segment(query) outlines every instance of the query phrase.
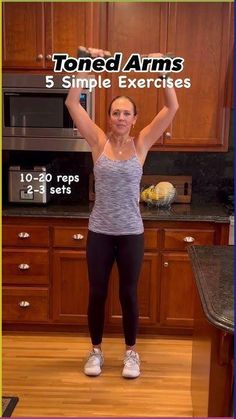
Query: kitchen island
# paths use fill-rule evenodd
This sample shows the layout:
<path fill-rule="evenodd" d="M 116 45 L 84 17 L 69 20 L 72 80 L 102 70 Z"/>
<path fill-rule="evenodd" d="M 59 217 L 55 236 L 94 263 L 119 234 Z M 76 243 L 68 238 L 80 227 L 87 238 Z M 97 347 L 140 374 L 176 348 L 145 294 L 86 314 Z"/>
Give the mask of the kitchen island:
<path fill-rule="evenodd" d="M 191 387 L 194 417 L 221 417 L 233 415 L 232 408 L 233 370 L 234 357 L 233 352 L 234 326 L 234 299 L 233 266 L 234 246 L 189 246 L 188 251 L 193 269 L 195 280 L 195 292 L 193 338 L 192 366 Z"/>

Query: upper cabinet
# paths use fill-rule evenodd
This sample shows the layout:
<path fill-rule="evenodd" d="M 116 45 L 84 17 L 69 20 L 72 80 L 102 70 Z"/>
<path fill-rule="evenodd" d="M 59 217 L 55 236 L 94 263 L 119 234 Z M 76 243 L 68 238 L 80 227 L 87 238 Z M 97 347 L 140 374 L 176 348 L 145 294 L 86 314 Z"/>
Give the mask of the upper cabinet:
<path fill-rule="evenodd" d="M 164 151 L 227 151 L 230 121 L 230 108 L 232 104 L 233 56 L 233 4 L 220 2 L 200 3 L 177 2 L 173 3 L 157 2 L 134 3 L 116 2 L 97 2 L 9 3 L 5 2 L 3 6 L 3 70 L 32 70 L 51 71 L 53 67 L 51 59 L 54 52 L 63 52 L 75 57 L 78 45 L 99 47 L 109 49 L 112 53 L 123 52 L 122 67 L 132 53 L 147 54 L 153 52 L 172 53 L 185 59 L 184 70 L 179 73 L 171 74 L 171 78 L 190 78 L 191 88 L 176 88 L 179 104 L 179 109 L 171 125 L 153 147 L 153 150 Z M 162 88 L 148 87 L 128 87 L 129 80 L 155 78 L 159 75 L 153 72 L 145 73 L 131 72 L 127 73 L 107 73 L 102 76 L 111 79 L 111 88 L 96 89 L 96 122 L 106 131 L 108 124 L 106 110 L 112 98 L 118 95 L 127 95 L 133 98 L 138 108 L 138 120 L 132 135 L 136 136 L 140 130 L 150 122 L 163 106 L 163 95 Z M 118 78 L 126 75 L 126 87 L 118 86 Z"/>
<path fill-rule="evenodd" d="M 169 7 L 168 22 L 167 51 L 173 51 L 175 56 L 180 56 L 185 59 L 184 70 L 174 77 L 191 78 L 191 88 L 176 89 L 180 107 L 171 126 L 164 135 L 164 144 L 166 148 L 173 147 L 179 148 L 192 147 L 204 149 L 226 150 L 229 131 L 230 105 L 230 85 L 231 81 L 230 64 L 233 55 L 232 34 L 232 21 L 231 4 L 217 3 L 171 3 Z"/>
<path fill-rule="evenodd" d="M 162 138 L 158 140 L 153 149 L 161 151 L 169 150 L 226 151 L 228 146 L 230 107 L 230 101 L 232 86 L 232 67 L 233 47 L 232 36 L 233 32 L 232 5 L 224 3 L 110 3 L 108 7 L 108 48 L 112 51 L 122 51 L 125 59 L 132 53 L 137 52 L 142 54 L 154 52 L 170 53 L 185 58 L 184 69 L 181 73 L 170 74 L 172 78 L 191 79 L 191 88 L 176 88 L 179 105 L 179 109 L 171 126 L 167 129 Z M 135 100 L 138 106 L 139 116 L 134 135 L 147 125 L 163 106 L 163 100 L 162 89 L 148 88 L 136 88 L 118 89 L 115 81 L 117 75 L 112 76 L 113 84 L 108 93 L 108 101 L 119 93 L 130 96 Z M 130 78 L 157 78 L 157 73 L 132 73 L 125 73 Z"/>
<path fill-rule="evenodd" d="M 3 3 L 3 67 L 11 69 L 21 68 L 24 69 L 49 69 L 53 67 L 51 59 L 54 52 L 63 52 L 75 56 L 79 45 L 98 45 L 97 33 L 98 34 L 99 5 L 91 3 L 33 3 Z"/>
<path fill-rule="evenodd" d="M 44 30 L 44 8 L 42 3 L 3 3 L 3 10 L 3 67 L 13 68 L 17 68 L 21 67 L 26 68 L 42 68 L 45 61 L 44 56 L 44 41 L 45 37 Z"/>
<path fill-rule="evenodd" d="M 167 3 L 132 3 L 114 2 L 107 5 L 108 16 L 107 47 L 111 52 L 123 52 L 122 67 L 126 61 L 132 53 L 147 54 L 153 52 L 165 51 L 167 24 Z M 145 79 L 158 76 L 154 73 L 136 73 L 132 71 L 127 73 L 110 73 L 109 76 L 112 81 L 112 86 L 107 93 L 108 104 L 112 98 L 118 95 L 126 95 L 131 97 L 137 105 L 138 111 L 138 118 L 133 135 L 137 134 L 144 126 L 146 126 L 155 115 L 160 107 L 160 94 L 157 88 L 142 88 L 128 87 L 128 79 Z M 118 76 L 122 76 L 126 77 L 127 87 L 119 89 L 118 82 Z"/>

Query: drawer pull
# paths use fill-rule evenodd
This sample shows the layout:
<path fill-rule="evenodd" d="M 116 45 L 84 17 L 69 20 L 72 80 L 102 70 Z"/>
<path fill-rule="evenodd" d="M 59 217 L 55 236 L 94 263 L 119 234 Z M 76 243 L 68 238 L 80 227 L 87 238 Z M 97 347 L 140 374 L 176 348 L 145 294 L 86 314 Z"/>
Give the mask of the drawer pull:
<path fill-rule="evenodd" d="M 184 242 L 191 243 L 195 241 L 195 238 L 190 236 L 186 236 L 183 240 Z"/>
<path fill-rule="evenodd" d="M 30 236 L 30 234 L 26 232 L 20 232 L 18 235 L 19 238 L 24 239 L 31 237 Z"/>
<path fill-rule="evenodd" d="M 27 264 L 20 264 L 19 266 L 18 264 L 18 268 L 21 270 L 27 270 L 31 267 Z"/>
<path fill-rule="evenodd" d="M 167 139 L 171 139 L 171 133 L 170 132 L 166 132 L 165 135 L 166 140 Z"/>
<path fill-rule="evenodd" d="M 85 237 L 81 234 L 74 234 L 73 237 L 74 240 L 81 240 Z"/>
<path fill-rule="evenodd" d="M 30 305 L 31 304 L 27 301 L 21 301 L 20 303 L 19 301 L 19 306 L 23 308 L 29 307 Z"/>
<path fill-rule="evenodd" d="M 168 267 L 169 265 L 169 263 L 168 262 L 164 262 L 164 267 Z"/>

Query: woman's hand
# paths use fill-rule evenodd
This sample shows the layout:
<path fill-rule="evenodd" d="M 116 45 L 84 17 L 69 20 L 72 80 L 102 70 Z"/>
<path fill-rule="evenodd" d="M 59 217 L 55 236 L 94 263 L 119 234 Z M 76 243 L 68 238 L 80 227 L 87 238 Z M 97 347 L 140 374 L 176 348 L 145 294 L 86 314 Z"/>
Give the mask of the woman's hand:
<path fill-rule="evenodd" d="M 150 53 L 149 55 L 148 53 L 148 58 L 156 58 L 158 59 L 167 57 L 164 54 L 160 53 Z M 160 75 L 160 76 L 164 76 L 168 74 L 163 71 L 159 71 Z"/>
<path fill-rule="evenodd" d="M 92 48 L 88 48 L 89 53 L 90 53 L 92 58 L 100 57 L 104 57 L 111 56 L 111 53 L 108 51 L 101 49 Z"/>
<path fill-rule="evenodd" d="M 160 58 L 164 57 L 164 54 L 160 53 L 149 53 L 147 56 L 147 57 L 152 58 Z"/>

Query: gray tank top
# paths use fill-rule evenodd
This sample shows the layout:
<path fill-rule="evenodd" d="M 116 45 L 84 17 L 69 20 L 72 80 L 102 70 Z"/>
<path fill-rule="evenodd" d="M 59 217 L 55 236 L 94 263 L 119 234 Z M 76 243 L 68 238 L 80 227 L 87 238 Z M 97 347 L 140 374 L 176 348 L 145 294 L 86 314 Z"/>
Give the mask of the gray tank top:
<path fill-rule="evenodd" d="M 89 223 L 88 227 L 90 231 L 112 235 L 118 235 L 139 234 L 143 233 L 144 229 L 139 207 L 140 189 L 140 183 L 143 171 L 141 164 L 137 156 L 134 142 L 133 144 L 135 155 L 126 160 L 113 160 L 106 156 L 104 152 L 108 140 L 102 152 L 94 164 L 95 190 L 95 203 L 89 219 Z"/>

